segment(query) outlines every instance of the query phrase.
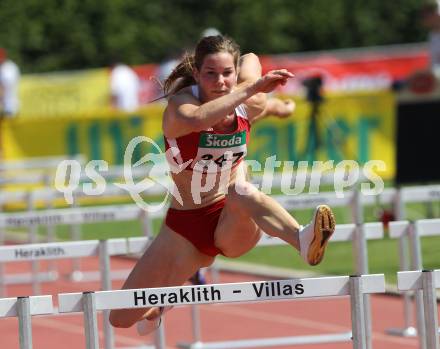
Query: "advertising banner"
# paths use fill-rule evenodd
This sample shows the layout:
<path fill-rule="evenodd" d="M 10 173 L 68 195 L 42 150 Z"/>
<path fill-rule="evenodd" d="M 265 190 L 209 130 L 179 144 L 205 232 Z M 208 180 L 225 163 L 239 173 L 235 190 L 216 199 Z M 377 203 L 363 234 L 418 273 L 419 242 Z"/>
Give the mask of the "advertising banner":
<path fill-rule="evenodd" d="M 388 92 L 370 92 L 327 97 L 319 107 L 317 113 L 312 113 L 312 106 L 304 100 L 297 100 L 297 109 L 292 117 L 285 119 L 268 118 L 257 123 L 252 127 L 249 153 L 246 159 L 255 159 L 263 165 L 268 157 L 276 156 L 277 160 L 301 161 L 332 160 L 336 163 L 345 160 L 356 160 L 361 166 L 370 160 L 383 160 L 386 165 L 386 172 L 381 174 L 386 179 L 392 179 L 395 173 L 395 103 L 393 95 Z M 111 165 L 123 165 L 125 150 L 130 140 L 139 135 L 150 137 L 164 150 L 163 138 L 161 130 L 161 117 L 164 104 L 155 104 L 136 113 L 126 113 L 104 112 L 87 116 L 74 114 L 55 119 L 18 119 L 5 120 L 2 131 L 3 151 L 5 159 L 15 159 L 38 156 L 83 154 L 90 160 L 105 160 Z M 154 149 L 147 149 L 148 145 L 144 144 L 135 150 L 134 158 L 139 158 Z"/>
<path fill-rule="evenodd" d="M 75 72 L 38 74 L 30 75 L 24 75 L 21 80 L 19 87 L 20 109 L 20 118 L 49 117 L 64 115 L 83 114 L 90 113 L 109 106 L 109 75 L 107 69 L 95 69 Z"/>
<path fill-rule="evenodd" d="M 417 71 L 429 67 L 429 55 L 426 45 L 413 45 L 401 46 L 378 49 L 369 48 L 364 50 L 360 49 L 332 51 L 326 52 L 316 52 L 308 54 L 301 54 L 265 56 L 260 58 L 265 71 L 284 68 L 295 74 L 296 78 L 291 80 L 287 85 L 280 89 L 280 92 L 288 94 L 298 94 L 301 90 L 303 81 L 311 77 L 321 76 L 324 89 L 328 92 L 370 91 L 390 88 L 393 82 L 406 79 Z"/>

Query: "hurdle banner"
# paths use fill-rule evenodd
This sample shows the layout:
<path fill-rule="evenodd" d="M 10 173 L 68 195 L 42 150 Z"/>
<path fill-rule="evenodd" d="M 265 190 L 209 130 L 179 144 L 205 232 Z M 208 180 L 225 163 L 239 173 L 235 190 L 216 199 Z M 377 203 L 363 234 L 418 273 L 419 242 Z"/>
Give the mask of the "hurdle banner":
<path fill-rule="evenodd" d="M 90 240 L 31 244 L 27 244 L 0 246 L 0 263 L 41 260 L 53 260 L 79 258 L 101 255 L 100 250 L 100 245 L 105 243 L 105 254 L 109 256 L 122 255 L 138 254 L 142 252 L 148 247 L 152 240 L 150 237 L 135 237 L 133 238 L 118 238 L 106 240 Z M 8 282 L 8 276 L 0 275 L 0 287 L 10 284 L 16 284 L 13 279 Z M 37 283 L 47 280 L 35 277 L 30 281 Z M 101 270 L 95 274 L 100 277 L 106 274 L 105 270 Z M 128 275 L 124 270 L 124 278 Z"/>
<path fill-rule="evenodd" d="M 438 270 L 408 271 L 398 272 L 398 289 L 403 291 L 414 290 L 423 292 L 423 301 L 425 332 L 426 347 L 430 349 L 440 349 L 439 338 L 438 315 L 437 304 L 436 289 L 440 287 L 440 269 Z"/>
<path fill-rule="evenodd" d="M 7 317 L 18 317 L 19 323 L 19 337 L 20 349 L 32 349 L 32 334 L 31 315 L 44 315 L 53 313 L 53 304 L 51 295 L 45 295 L 43 296 L 20 297 L 12 298 L 4 298 L 0 299 L 0 318 Z"/>
<path fill-rule="evenodd" d="M 92 293 L 70 293 L 58 295 L 59 313 L 83 312 L 86 320 L 84 324 L 96 322 L 96 312 L 105 310 L 143 308 L 151 306 L 183 305 L 221 303 L 248 302 L 320 297 L 343 296 L 351 296 L 353 342 L 355 348 L 366 348 L 364 328 L 362 327 L 363 319 L 363 300 L 362 295 L 366 293 L 383 293 L 385 289 L 385 282 L 383 273 L 378 275 L 347 276 L 283 280 L 192 286 L 140 289 L 113 291 L 100 291 Z M 86 336 L 86 349 L 97 349 L 97 332 L 95 326 L 86 326 L 85 330 Z"/>
<path fill-rule="evenodd" d="M 37 211 L 14 213 L 0 213 L 0 227 L 7 228 L 12 228 L 27 227 L 37 225 L 57 225 L 66 224 L 89 223 L 121 220 L 132 220 L 139 219 L 141 214 L 141 209 L 135 205 L 115 205 L 103 207 L 93 207 L 71 208 Z"/>

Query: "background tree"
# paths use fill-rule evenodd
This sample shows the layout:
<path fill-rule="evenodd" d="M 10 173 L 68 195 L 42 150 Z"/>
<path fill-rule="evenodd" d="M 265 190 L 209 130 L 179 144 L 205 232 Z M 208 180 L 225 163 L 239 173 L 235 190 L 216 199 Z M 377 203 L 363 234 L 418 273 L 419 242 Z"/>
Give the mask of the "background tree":
<path fill-rule="evenodd" d="M 116 59 L 131 64 L 157 63 L 184 48 L 190 48 L 197 40 L 204 29 L 214 27 L 236 39 L 244 51 L 252 51 L 261 54 L 270 54 L 416 42 L 426 40 L 426 32 L 421 28 L 418 11 L 426 0 L 398 0 L 394 1 L 372 0 L 309 0 L 305 1 L 287 0 L 88 0 L 1 0 L 0 5 L 0 45 L 6 48 L 25 73 L 46 71 L 80 69 L 106 66 Z"/>

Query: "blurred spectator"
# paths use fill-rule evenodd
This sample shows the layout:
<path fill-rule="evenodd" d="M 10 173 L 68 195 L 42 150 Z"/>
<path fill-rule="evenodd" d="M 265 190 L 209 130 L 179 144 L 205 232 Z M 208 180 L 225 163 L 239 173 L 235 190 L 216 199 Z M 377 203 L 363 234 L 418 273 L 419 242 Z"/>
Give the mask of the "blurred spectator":
<path fill-rule="evenodd" d="M 206 29 L 202 32 L 201 37 L 204 38 L 202 37 L 213 36 L 222 35 L 220 31 L 218 29 L 211 27 Z"/>
<path fill-rule="evenodd" d="M 171 56 L 160 64 L 158 70 L 158 77 L 161 84 L 165 81 L 180 61 L 181 55 L 175 55 Z"/>
<path fill-rule="evenodd" d="M 438 2 L 432 1 L 423 6 L 421 12 L 421 19 L 422 23 L 429 31 L 429 47 L 430 55 L 431 67 L 435 75 L 439 78 L 440 76 L 440 20 L 439 7 Z"/>
<path fill-rule="evenodd" d="M 0 97 L 1 95 L 0 104 L 1 112 L 2 116 L 13 116 L 17 114 L 19 109 L 18 88 L 19 81 L 20 77 L 20 72 L 18 66 L 11 60 L 7 58 L 7 54 L 5 49 L 0 48 Z"/>
<path fill-rule="evenodd" d="M 139 106 L 139 98 L 140 82 L 139 78 L 132 68 L 122 63 L 117 63 L 112 67 L 110 80 L 111 96 L 113 107 L 124 111 L 131 112 L 137 110 Z"/>

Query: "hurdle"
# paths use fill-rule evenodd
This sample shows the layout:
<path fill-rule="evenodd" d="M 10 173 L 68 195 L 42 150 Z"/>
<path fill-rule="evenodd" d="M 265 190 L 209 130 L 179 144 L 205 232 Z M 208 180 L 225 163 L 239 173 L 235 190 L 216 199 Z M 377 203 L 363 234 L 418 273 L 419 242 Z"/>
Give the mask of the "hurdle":
<path fill-rule="evenodd" d="M 398 286 L 399 290 L 406 291 L 410 290 L 421 291 L 423 294 L 424 324 L 426 344 L 427 348 L 432 349 L 440 349 L 439 338 L 438 316 L 437 305 L 436 289 L 440 287 L 440 269 L 436 270 L 410 271 L 398 272 Z"/>
<path fill-rule="evenodd" d="M 54 265 L 50 265 L 48 272 L 40 272 L 39 269 L 38 262 L 34 260 L 31 264 L 32 273 L 24 273 L 16 274 L 12 279 L 8 278 L 13 282 L 22 283 L 31 280 L 36 277 L 42 280 L 50 281 L 56 279 L 57 273 Z M 24 196 L 25 201 L 27 204 L 27 212 L 32 213 L 35 208 L 35 202 L 34 193 L 31 191 L 27 191 Z M 27 225 L 26 227 L 29 235 L 27 240 L 31 243 L 37 242 L 37 227 L 32 225 Z M 0 245 L 4 245 L 5 239 L 3 232 L 3 230 L 9 226 L 0 224 Z M 33 284 L 33 294 L 40 294 L 41 292 L 38 288 L 38 284 Z M 0 265 L 0 279 L 4 274 L 3 266 Z M 1 283 L 0 288 L 0 296 L 4 296 L 4 290 Z M 0 216 L 7 214 L 5 213 L 0 213 Z"/>
<path fill-rule="evenodd" d="M 8 228 L 31 227 L 34 234 L 30 241 L 36 242 L 36 226 L 41 225 L 51 229 L 60 224 L 68 224 L 75 227 L 79 224 L 112 221 L 121 221 L 141 219 L 142 223 L 144 236 L 152 237 L 152 222 L 150 218 L 155 218 L 158 214 L 146 212 L 135 205 L 114 205 L 112 206 L 88 207 L 83 207 L 63 209 L 55 209 L 15 213 L 0 213 L 0 228 Z M 18 275 L 7 278 L 6 284 L 20 283 L 29 282 L 38 275 L 38 278 L 43 278 L 49 281 L 56 279 L 57 274 L 53 271 L 46 275 L 41 275 L 37 274 L 37 261 L 32 261 L 33 274 Z M 73 268 L 72 279 L 76 281 L 97 280 L 98 272 L 81 272 L 79 269 L 79 263 L 76 263 L 76 269 Z M 79 240 L 80 236 L 74 236 L 74 240 Z M 34 294 L 38 294 L 40 290 L 34 290 Z M 122 277 L 115 275 L 115 279 Z M 0 268 L 0 279 L 2 274 Z"/>
<path fill-rule="evenodd" d="M 154 306 L 174 306 L 200 304 L 286 300 L 305 298 L 341 296 L 351 296 L 351 313 L 354 348 L 366 348 L 364 319 L 363 314 L 363 294 L 370 293 L 383 293 L 385 289 L 384 274 L 375 275 L 347 276 L 267 281 L 221 284 L 143 289 L 89 292 L 85 293 L 67 293 L 58 295 L 60 313 L 83 312 L 86 325 L 84 329 L 87 349 L 98 349 L 98 338 L 95 324 L 98 311 L 118 309 L 125 309 L 142 308 Z M 232 348 L 230 345 L 223 348 Z"/>
<path fill-rule="evenodd" d="M 405 205 L 408 203 L 415 203 L 440 201 L 440 185 L 425 185 L 423 186 L 417 186 L 405 187 L 397 189 L 394 202 L 395 205 L 394 210 L 395 216 L 397 220 L 404 220 L 407 216 L 407 211 Z M 413 337 L 417 336 L 417 328 L 412 324 L 413 312 L 413 305 L 411 299 L 410 292 L 403 292 L 404 324 L 403 328 L 392 328 L 387 330 L 387 333 L 398 336 L 407 337 Z M 402 271 L 410 269 L 409 254 L 410 253 L 409 238 L 408 234 L 402 234 L 399 239 L 399 266 Z"/>
<path fill-rule="evenodd" d="M 275 196 L 275 199 L 288 210 L 313 208 L 320 204 L 326 204 L 332 207 L 349 207 L 351 211 L 352 220 L 356 226 L 356 232 L 353 239 L 353 251 L 355 255 L 356 273 L 361 274 L 369 274 L 368 263 L 368 258 L 364 227 L 364 221 L 363 206 L 380 203 L 385 204 L 393 202 L 395 195 L 395 189 L 385 189 L 381 194 L 376 196 L 370 195 L 361 195 L 360 190 L 354 189 L 339 195 L 334 192 L 325 192 L 311 195 L 306 194 L 291 196 Z M 364 315 L 367 328 L 371 329 L 371 314 L 369 296 L 364 295 L 365 310 Z M 369 349 L 372 349 L 371 338 L 367 337 L 367 345 Z M 367 331 L 369 334 L 371 331 Z"/>
<path fill-rule="evenodd" d="M 390 222 L 390 237 L 402 239 L 402 237 L 406 237 L 411 242 L 409 246 L 412 258 L 411 261 L 411 268 L 414 270 L 419 270 L 423 268 L 422 254 L 421 247 L 420 238 L 424 236 L 436 236 L 440 235 L 440 219 L 425 219 L 423 220 L 418 220 L 413 223 L 406 221 L 402 221 Z M 424 311 L 423 302 L 423 292 L 418 289 L 414 291 L 415 295 L 417 322 L 417 328 L 414 335 L 418 335 L 421 348 L 427 348 L 424 337 L 426 337 L 425 330 L 426 327 L 424 323 L 425 319 L 423 312 Z"/>
<path fill-rule="evenodd" d="M 353 250 L 355 258 L 355 272 L 358 274 L 368 274 L 368 258 L 366 240 L 383 238 L 383 228 L 382 223 L 372 223 L 362 224 L 363 220 L 363 205 L 376 203 L 378 200 L 382 203 L 391 203 L 394 199 L 395 189 L 387 189 L 377 197 L 360 195 L 358 191 L 354 190 L 347 192 L 340 196 L 333 192 L 325 192 L 311 195 L 307 194 L 301 194 L 293 196 L 279 195 L 271 196 L 277 201 L 287 210 L 315 208 L 319 204 L 326 204 L 332 207 L 350 207 L 353 219 L 357 224 L 337 225 L 337 230 L 330 241 L 353 241 Z M 201 338 L 199 314 L 196 306 L 192 306 L 191 313 L 193 324 L 193 343 L 201 343 Z M 366 326 L 370 329 L 367 333 L 367 347 L 371 349 L 372 347 L 370 335 L 371 331 L 371 313 L 368 295 L 364 296 L 365 309 L 364 313 Z M 263 234 L 263 235 L 257 246 L 285 244 L 282 240 Z M 192 344 L 182 343 L 180 347 L 185 348 Z M 216 272 L 215 263 L 212 269 L 215 274 Z M 209 346 L 210 342 L 205 345 Z"/>
<path fill-rule="evenodd" d="M 26 245 L 6 246 L 0 247 L 0 263 L 36 260 L 54 260 L 80 258 L 98 256 L 99 260 L 101 277 L 101 290 L 111 290 L 111 275 L 110 256 L 133 254 L 141 253 L 148 247 L 153 239 L 146 237 L 136 237 L 134 238 L 124 238 L 105 240 L 91 240 L 67 242 L 31 244 Z M 108 312 L 104 312 L 104 317 L 105 349 L 114 349 L 114 332 L 108 321 Z M 157 333 L 156 342 L 164 342 L 164 331 L 163 329 Z M 32 283 L 39 283 L 38 278 L 33 278 Z"/>
<path fill-rule="evenodd" d="M 200 322 L 200 316 L 196 305 L 192 305 L 191 310 L 193 339 L 191 343 L 179 343 L 177 347 L 185 349 L 196 349 L 246 348 L 255 345 L 250 345 L 251 340 L 245 340 L 229 341 L 226 346 L 221 342 L 203 342 L 201 337 Z M 317 335 L 302 337 L 283 337 L 262 339 L 265 347 L 280 345 L 288 345 L 328 343 L 336 341 L 349 341 L 351 337 L 351 332 L 329 335 Z M 358 246 L 356 242 L 360 238 L 359 234 L 359 230 L 356 224 L 341 224 L 336 227 L 335 232 L 332 237 L 331 242 L 353 241 L 353 253 L 354 251 L 357 259 L 364 259 L 367 251 L 357 252 Z M 383 228 L 382 223 L 365 223 L 363 230 L 365 240 L 383 239 Z M 268 235 L 264 233 L 261 238 L 256 247 L 264 246 L 287 245 L 283 240 Z M 364 308 L 363 313 L 365 326 L 369 319 L 367 313 L 369 304 L 364 304 Z M 366 326 L 370 333 L 366 333 L 367 348 L 371 340 L 371 327 Z M 357 263 L 356 274 L 358 271 L 360 263 Z"/>
<path fill-rule="evenodd" d="M 32 349 L 32 330 L 31 317 L 34 315 L 44 315 L 53 313 L 52 295 L 45 295 L 43 296 L 22 297 L 8 298 L 4 298 L 0 299 L 0 318 L 11 317 L 18 317 L 19 339 L 20 349 Z"/>

